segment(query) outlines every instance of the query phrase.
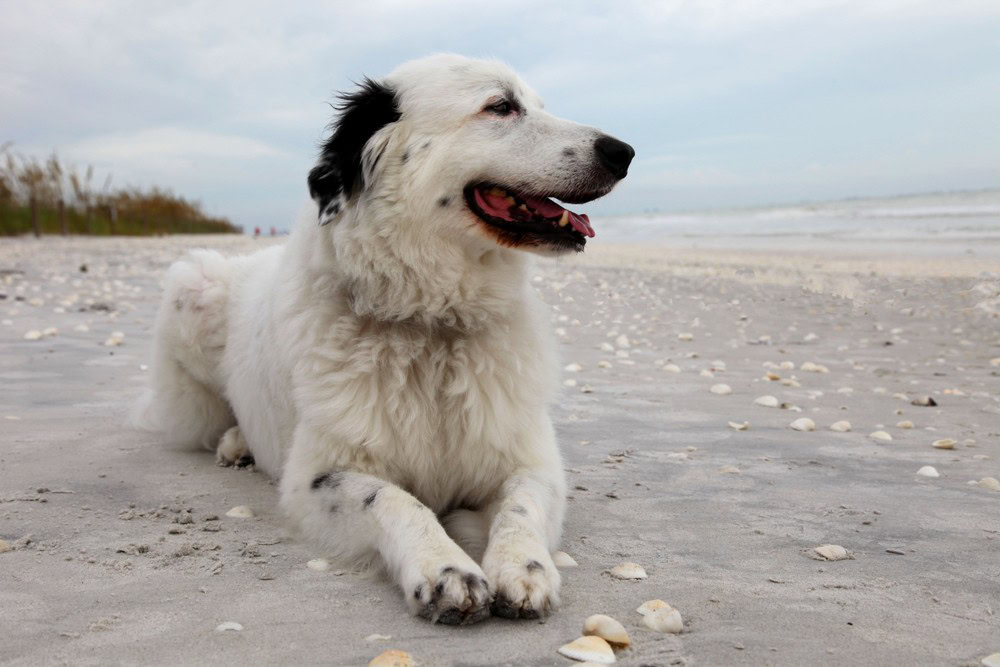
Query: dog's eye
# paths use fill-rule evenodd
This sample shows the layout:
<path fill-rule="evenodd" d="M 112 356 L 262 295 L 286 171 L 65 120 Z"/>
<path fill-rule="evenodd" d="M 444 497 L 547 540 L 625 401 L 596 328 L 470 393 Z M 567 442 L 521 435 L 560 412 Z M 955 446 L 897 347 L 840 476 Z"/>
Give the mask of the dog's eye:
<path fill-rule="evenodd" d="M 508 115 L 513 111 L 513 107 L 510 102 L 504 100 L 489 106 L 485 110 L 500 116 L 504 116 Z"/>

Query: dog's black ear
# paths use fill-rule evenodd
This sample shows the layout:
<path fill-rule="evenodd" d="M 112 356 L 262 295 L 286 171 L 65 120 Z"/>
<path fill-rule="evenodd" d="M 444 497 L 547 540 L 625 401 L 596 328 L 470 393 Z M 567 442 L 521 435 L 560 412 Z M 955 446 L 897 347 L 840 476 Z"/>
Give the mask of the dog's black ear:
<path fill-rule="evenodd" d="M 337 107 L 339 114 L 332 127 L 332 134 L 322 147 L 318 164 L 309 172 L 308 183 L 311 197 L 319 206 L 319 225 L 327 224 L 342 211 L 353 194 L 365 185 L 362 170 L 362 158 L 365 146 L 375 133 L 387 125 L 398 120 L 401 115 L 396 103 L 395 92 L 385 84 L 365 78 L 357 91 L 340 95 L 341 102 Z"/>

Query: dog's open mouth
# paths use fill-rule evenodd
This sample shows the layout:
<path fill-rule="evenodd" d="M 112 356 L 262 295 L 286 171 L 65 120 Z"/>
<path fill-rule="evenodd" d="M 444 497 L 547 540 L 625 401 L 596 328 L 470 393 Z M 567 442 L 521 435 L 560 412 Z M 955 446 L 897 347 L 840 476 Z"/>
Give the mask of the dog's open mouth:
<path fill-rule="evenodd" d="M 568 210 L 549 198 L 523 194 L 497 185 L 480 183 L 467 186 L 464 191 L 466 201 L 471 211 L 484 222 L 498 231 L 505 242 L 511 245 L 539 245 L 543 244 L 580 250 L 586 244 L 586 238 L 596 236 L 587 216 Z M 597 197 L 575 197 L 574 200 L 586 201 Z"/>

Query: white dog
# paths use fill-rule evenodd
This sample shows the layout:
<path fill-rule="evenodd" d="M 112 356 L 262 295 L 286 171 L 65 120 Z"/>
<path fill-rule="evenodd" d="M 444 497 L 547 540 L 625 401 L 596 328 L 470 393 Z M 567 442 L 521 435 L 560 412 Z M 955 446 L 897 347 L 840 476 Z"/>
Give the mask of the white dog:
<path fill-rule="evenodd" d="M 307 181 L 316 209 L 311 223 L 298 225 L 287 245 L 228 259 L 213 251 L 196 251 L 171 266 L 156 326 L 156 355 L 152 386 L 136 412 L 140 426 L 168 432 L 172 440 L 214 448 L 223 464 L 251 462 L 280 481 L 280 505 L 303 535 L 330 556 L 347 562 L 382 564 L 400 586 L 412 612 L 443 623 L 468 624 L 489 616 L 535 618 L 558 606 L 560 576 L 549 554 L 560 542 L 566 480 L 547 407 L 554 394 L 557 369 L 546 309 L 527 282 L 529 252 L 548 255 L 581 250 L 593 231 L 588 220 L 550 200 L 583 203 L 606 194 L 626 174 L 633 148 L 596 130 L 551 116 L 535 93 L 503 64 L 442 54 L 403 65 L 381 81 L 366 80 L 357 91 L 344 96 L 339 116 Z"/>

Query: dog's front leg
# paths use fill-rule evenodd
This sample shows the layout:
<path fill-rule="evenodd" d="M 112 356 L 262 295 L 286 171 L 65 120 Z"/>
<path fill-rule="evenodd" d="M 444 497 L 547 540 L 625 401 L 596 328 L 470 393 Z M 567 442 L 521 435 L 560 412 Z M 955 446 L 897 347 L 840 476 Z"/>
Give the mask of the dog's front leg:
<path fill-rule="evenodd" d="M 326 549 L 327 553 L 341 561 L 364 562 L 380 557 L 400 587 L 413 613 L 444 624 L 468 624 L 477 622 L 489 616 L 490 591 L 484 572 L 445 532 L 433 511 L 395 484 L 368 474 L 296 462 L 293 458 L 286 467 L 282 481 L 282 506 L 308 537 Z"/>
<path fill-rule="evenodd" d="M 500 496 L 490 509 L 492 514 L 488 546 L 483 558 L 483 568 L 495 593 L 493 614 L 508 618 L 538 618 L 558 607 L 561 577 L 550 556 L 550 549 L 555 548 L 559 539 L 565 500 L 561 469 L 553 470 L 527 470 L 513 476 L 503 485 Z"/>

